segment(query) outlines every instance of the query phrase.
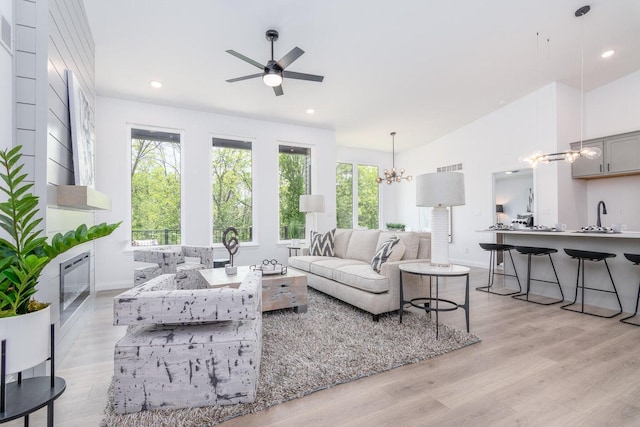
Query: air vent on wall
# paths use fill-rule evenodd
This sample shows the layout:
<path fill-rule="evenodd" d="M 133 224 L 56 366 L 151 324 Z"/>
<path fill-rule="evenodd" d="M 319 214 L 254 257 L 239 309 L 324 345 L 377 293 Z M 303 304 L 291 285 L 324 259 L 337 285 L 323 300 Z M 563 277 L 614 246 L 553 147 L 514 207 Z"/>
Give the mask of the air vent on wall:
<path fill-rule="evenodd" d="M 437 168 L 437 172 L 449 172 L 461 170 L 463 169 L 463 167 L 462 163 L 458 163 L 458 164 L 449 165 L 440 167 Z"/>
<path fill-rule="evenodd" d="M 0 16 L 0 40 L 2 44 L 9 53 L 12 54 L 12 29 L 10 23 L 6 20 L 4 16 Z"/>

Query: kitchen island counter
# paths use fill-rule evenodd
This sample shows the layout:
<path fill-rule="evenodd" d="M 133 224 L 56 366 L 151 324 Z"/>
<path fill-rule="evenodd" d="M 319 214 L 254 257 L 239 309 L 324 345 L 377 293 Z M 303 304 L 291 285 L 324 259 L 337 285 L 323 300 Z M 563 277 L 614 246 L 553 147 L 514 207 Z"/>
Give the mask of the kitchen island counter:
<path fill-rule="evenodd" d="M 612 253 L 617 256 L 607 260 L 622 303 L 624 312 L 633 313 L 638 293 L 638 282 L 640 275 L 640 268 L 630 262 L 624 257 L 624 253 L 640 254 L 640 232 L 626 230 L 620 233 L 593 233 L 575 232 L 578 230 L 553 231 L 509 230 L 479 230 L 480 232 L 502 236 L 502 243 L 518 246 L 531 246 L 557 249 L 558 253 L 552 255 L 566 299 L 572 300 L 576 289 L 577 261 L 564 253 L 564 248 Z M 602 263 L 586 261 L 585 266 L 586 285 L 601 289 L 610 289 L 610 283 L 606 269 Z M 585 304 L 611 309 L 616 309 L 615 297 L 597 292 L 587 292 Z M 554 280 L 553 272 L 548 261 L 539 257 L 533 257 L 532 277 L 547 280 Z M 521 278 L 526 276 L 526 256 L 520 254 L 516 251 L 512 251 L 517 270 Z M 553 297 L 553 291 L 546 286 L 533 283 L 532 293 Z M 508 281 L 507 285 L 512 288 L 515 284 Z"/>

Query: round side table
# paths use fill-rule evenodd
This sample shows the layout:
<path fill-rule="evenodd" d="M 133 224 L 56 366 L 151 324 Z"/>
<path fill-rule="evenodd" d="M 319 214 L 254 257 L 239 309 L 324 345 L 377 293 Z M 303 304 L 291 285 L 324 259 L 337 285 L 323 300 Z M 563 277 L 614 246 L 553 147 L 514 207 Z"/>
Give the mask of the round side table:
<path fill-rule="evenodd" d="M 424 310 L 428 313 L 432 312 L 436 312 L 436 338 L 439 339 L 439 322 L 438 313 L 441 311 L 454 311 L 461 307 L 465 312 L 466 324 L 467 332 L 469 332 L 469 276 L 470 268 L 458 265 L 440 266 L 435 266 L 428 263 L 406 263 L 399 266 L 400 272 L 400 297 L 399 322 L 402 323 L 404 305 L 408 304 L 414 307 Z M 439 277 L 466 277 L 465 292 L 465 299 L 463 304 L 459 304 L 451 300 L 439 298 Z M 408 300 L 404 300 L 403 283 L 403 273 L 429 277 L 429 297 L 421 297 Z M 435 297 L 431 297 L 431 287 L 433 278 L 435 278 Z M 439 305 L 444 303 L 444 308 Z"/>

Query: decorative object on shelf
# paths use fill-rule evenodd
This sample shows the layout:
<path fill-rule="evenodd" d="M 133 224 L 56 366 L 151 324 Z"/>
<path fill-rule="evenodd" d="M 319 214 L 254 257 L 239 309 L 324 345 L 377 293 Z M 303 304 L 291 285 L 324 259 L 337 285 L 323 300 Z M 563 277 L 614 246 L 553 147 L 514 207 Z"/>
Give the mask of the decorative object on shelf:
<path fill-rule="evenodd" d="M 501 224 L 500 218 L 500 214 L 504 213 L 504 205 L 500 204 L 496 204 L 496 209 L 495 207 L 496 215 L 496 224 Z"/>
<path fill-rule="evenodd" d="M 520 159 L 521 162 L 526 162 L 534 169 L 539 163 L 546 164 L 552 161 L 558 161 L 563 160 L 568 163 L 573 163 L 578 159 L 582 157 L 589 159 L 594 159 L 600 157 L 603 151 L 598 147 L 583 147 L 584 115 L 584 17 L 590 10 L 590 6 L 586 5 L 575 11 L 575 16 L 583 19 L 582 20 L 581 51 L 581 89 L 580 112 L 580 150 L 570 150 L 554 153 L 544 153 L 538 151 L 526 157 Z"/>
<path fill-rule="evenodd" d="M 426 173 L 417 177 L 416 190 L 416 206 L 433 207 L 431 214 L 431 265 L 446 266 L 450 265 L 449 260 L 449 244 L 448 240 L 449 230 L 449 216 L 447 207 L 465 205 L 464 174 L 456 172 Z"/>
<path fill-rule="evenodd" d="M 305 226 L 307 242 L 310 242 L 310 234 L 311 230 L 317 231 L 317 213 L 321 213 L 325 212 L 325 201 L 323 195 L 318 195 L 304 194 L 300 195 L 299 204 L 299 211 L 306 214 L 305 222 L 306 222 Z M 308 221 L 309 213 L 313 215 L 314 222 L 313 227 L 310 226 Z"/>
<path fill-rule="evenodd" d="M 225 273 L 229 275 L 233 275 L 237 273 L 237 267 L 234 266 L 234 257 L 237 253 L 239 249 L 239 245 L 238 234 L 237 229 L 233 227 L 229 227 L 223 232 L 222 239 L 223 246 L 228 250 L 230 263 L 225 266 Z"/>
<path fill-rule="evenodd" d="M 267 259 L 263 259 L 262 264 L 252 265 L 251 264 L 250 269 L 256 271 L 261 271 L 263 275 L 269 275 L 278 274 L 283 275 L 287 274 L 287 267 L 282 265 L 278 261 L 274 259 L 269 260 Z"/>
<path fill-rule="evenodd" d="M 24 166 L 21 162 L 21 145 L 0 151 L 0 175 L 2 179 L 0 189 L 4 193 L 6 200 L 0 203 L 0 225 L 10 237 L 0 239 L 0 324 L 11 317 L 20 316 L 46 308 L 50 304 L 37 302 L 31 299 L 36 292 L 40 276 L 45 267 L 57 256 L 80 244 L 94 240 L 111 234 L 120 224 L 100 224 L 88 228 L 85 224 L 64 234 L 57 233 L 49 243 L 39 226 L 43 219 L 39 216 L 38 197 L 28 191 L 35 185 L 25 182 L 28 174 L 21 172 Z M 10 353 L 7 357 L 7 364 L 9 372 L 21 371 L 32 366 L 23 366 L 21 356 Z M 34 351 L 34 338 L 32 331 L 19 327 L 19 331 L 28 337 L 28 352 Z M 45 331 L 50 319 L 47 312 L 43 326 Z M 16 349 L 15 341 L 7 343 L 9 349 Z M 0 336 L 6 336 L 0 325 Z"/>
<path fill-rule="evenodd" d="M 409 181 L 413 180 L 411 175 L 404 177 L 405 170 L 402 168 L 398 171 L 396 170 L 395 165 L 395 137 L 396 133 L 395 131 L 390 134 L 392 137 L 392 167 L 391 172 L 384 168 L 384 178 L 380 177 L 376 177 L 376 183 L 381 184 L 385 179 L 388 185 L 394 182 L 400 183 L 403 179 Z"/>

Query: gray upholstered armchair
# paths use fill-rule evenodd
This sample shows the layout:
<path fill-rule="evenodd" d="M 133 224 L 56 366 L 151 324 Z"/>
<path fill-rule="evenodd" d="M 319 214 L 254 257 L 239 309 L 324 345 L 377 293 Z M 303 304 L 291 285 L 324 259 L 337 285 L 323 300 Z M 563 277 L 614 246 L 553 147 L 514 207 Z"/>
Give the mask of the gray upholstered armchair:
<path fill-rule="evenodd" d="M 213 268 L 213 247 L 177 245 L 175 246 L 161 246 L 140 248 L 134 250 L 134 261 L 149 263 L 154 265 L 148 265 L 143 267 L 139 267 L 134 270 L 134 284 L 138 285 L 163 274 L 176 274 L 176 283 L 179 289 L 193 289 L 202 286 L 204 282 L 198 271 L 199 269 Z"/>

